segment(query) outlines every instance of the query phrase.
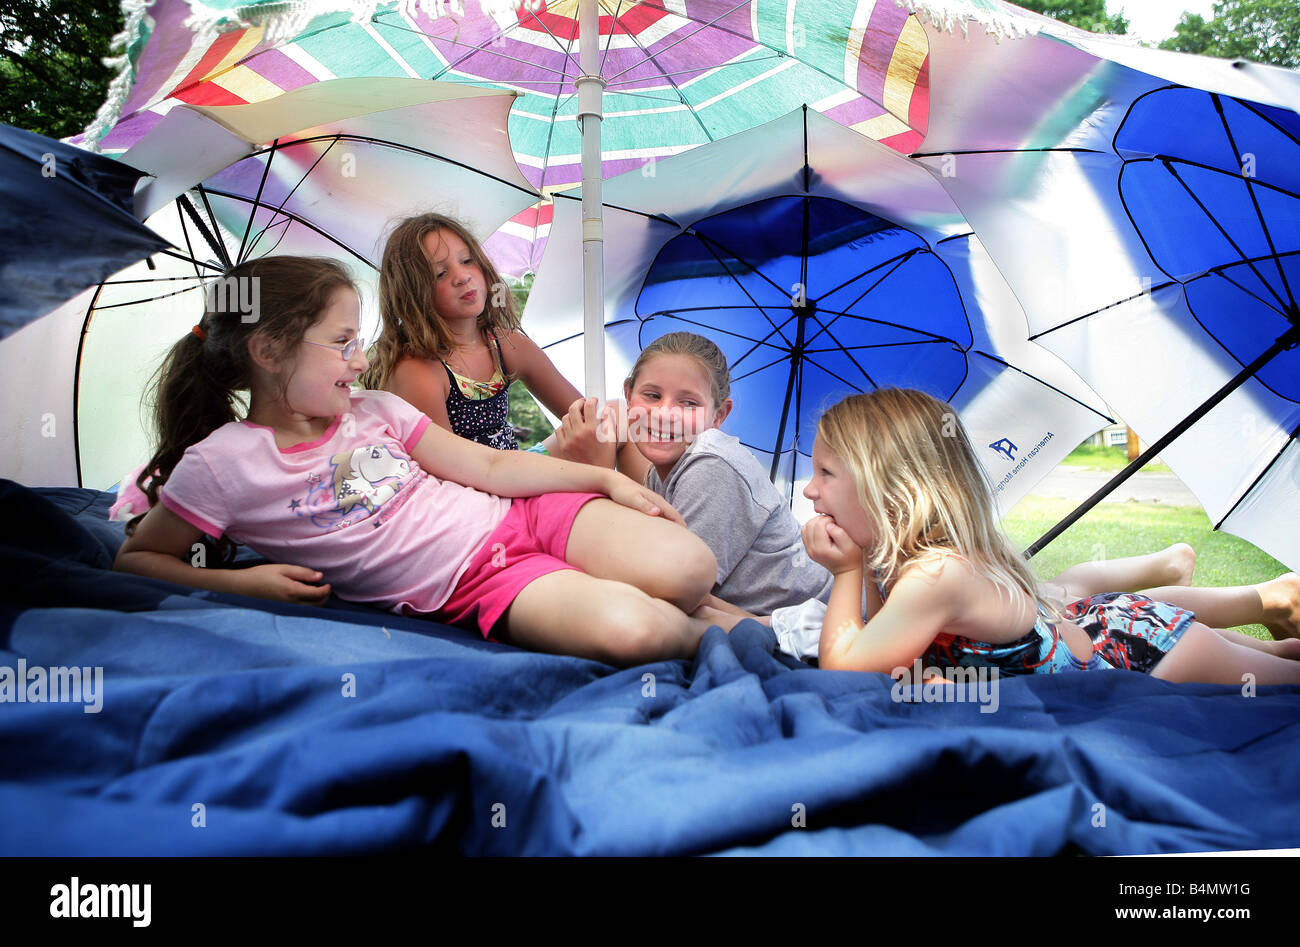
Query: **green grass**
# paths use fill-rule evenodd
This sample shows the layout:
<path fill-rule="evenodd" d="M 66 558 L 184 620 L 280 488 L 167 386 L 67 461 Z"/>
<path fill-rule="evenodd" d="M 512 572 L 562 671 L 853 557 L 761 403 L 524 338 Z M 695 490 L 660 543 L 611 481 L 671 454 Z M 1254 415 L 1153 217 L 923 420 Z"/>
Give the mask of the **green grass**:
<path fill-rule="evenodd" d="M 1201 587 L 1251 585 L 1288 571 L 1284 565 L 1250 543 L 1228 534 L 1211 530 L 1208 516 L 1199 508 L 1132 503 L 1101 503 L 1029 561 L 1039 579 L 1048 579 L 1073 564 L 1100 558 L 1113 559 L 1155 552 L 1176 542 L 1187 542 L 1197 551 L 1194 585 Z M 1029 496 L 1022 501 L 1001 521 L 1004 529 L 1019 549 L 1027 547 L 1077 506 L 1070 500 Z M 1267 640 L 1272 638 L 1261 625 L 1249 625 L 1241 628 Z"/>
<path fill-rule="evenodd" d="M 1129 462 L 1125 448 L 1094 446 L 1085 444 L 1078 447 L 1061 461 L 1062 465 L 1113 471 L 1117 471 L 1127 466 Z M 1170 468 L 1161 463 L 1151 462 L 1141 469 L 1146 472 L 1171 473 Z"/>

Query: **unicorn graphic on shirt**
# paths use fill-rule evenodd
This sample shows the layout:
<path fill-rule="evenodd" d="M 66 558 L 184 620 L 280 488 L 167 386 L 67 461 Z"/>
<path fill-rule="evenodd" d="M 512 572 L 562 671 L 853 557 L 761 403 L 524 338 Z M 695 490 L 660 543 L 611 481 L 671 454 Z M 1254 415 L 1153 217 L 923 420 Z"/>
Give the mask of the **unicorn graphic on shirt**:
<path fill-rule="evenodd" d="M 357 507 L 365 508 L 366 514 L 357 518 L 364 519 L 378 511 L 381 506 L 399 492 L 404 478 L 411 472 L 409 460 L 394 454 L 386 445 L 372 445 L 334 455 L 330 458 L 333 471 L 332 486 L 338 509 L 346 520 Z"/>

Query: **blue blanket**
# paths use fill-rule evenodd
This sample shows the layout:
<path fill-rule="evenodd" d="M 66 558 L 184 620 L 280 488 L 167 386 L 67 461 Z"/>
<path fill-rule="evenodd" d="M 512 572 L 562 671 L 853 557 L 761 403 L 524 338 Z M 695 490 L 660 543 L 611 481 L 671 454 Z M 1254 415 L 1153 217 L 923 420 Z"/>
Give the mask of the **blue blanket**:
<path fill-rule="evenodd" d="M 1253 698 L 1229 687 L 1170 684 L 1127 672 L 1048 676 L 999 681 L 996 710 L 963 687 L 967 701 L 909 702 L 885 675 L 817 671 L 774 654 L 774 636 L 757 622 L 707 633 L 696 659 L 617 670 L 595 662 L 527 653 L 444 626 L 357 608 L 319 609 L 207 593 L 107 571 L 121 528 L 102 520 L 108 497 L 89 491 L 33 491 L 0 483 L 0 557 L 8 585 L 0 615 L 0 668 L 102 668 L 102 686 L 79 701 L 0 702 L 0 855 L 355 854 L 427 849 L 476 854 L 1102 854 L 1300 846 L 1300 688 L 1261 688 Z"/>

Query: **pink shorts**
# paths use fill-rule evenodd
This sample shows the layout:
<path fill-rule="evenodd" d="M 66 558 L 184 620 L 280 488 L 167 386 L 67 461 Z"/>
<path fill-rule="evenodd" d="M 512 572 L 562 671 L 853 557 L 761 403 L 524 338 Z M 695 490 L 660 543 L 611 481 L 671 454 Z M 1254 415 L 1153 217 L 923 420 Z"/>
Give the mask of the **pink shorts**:
<path fill-rule="evenodd" d="M 474 556 L 450 597 L 436 613 L 436 620 L 465 627 L 476 625 L 485 637 L 523 589 L 538 577 L 564 569 L 579 570 L 564 560 L 572 525 L 581 507 L 591 500 L 604 497 L 600 493 L 551 493 L 533 497 L 513 499 L 507 515 Z"/>

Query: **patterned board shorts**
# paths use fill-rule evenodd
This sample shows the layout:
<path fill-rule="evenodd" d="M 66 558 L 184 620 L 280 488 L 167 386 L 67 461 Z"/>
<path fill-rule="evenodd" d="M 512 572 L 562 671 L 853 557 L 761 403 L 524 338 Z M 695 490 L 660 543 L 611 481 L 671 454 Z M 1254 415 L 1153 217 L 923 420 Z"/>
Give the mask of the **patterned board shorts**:
<path fill-rule="evenodd" d="M 1130 593 L 1105 593 L 1071 603 L 1063 610 L 1063 618 L 1081 627 L 1092 639 L 1095 654 L 1112 667 L 1149 673 L 1172 648 L 1195 620 L 1194 613 L 1173 605 Z"/>

